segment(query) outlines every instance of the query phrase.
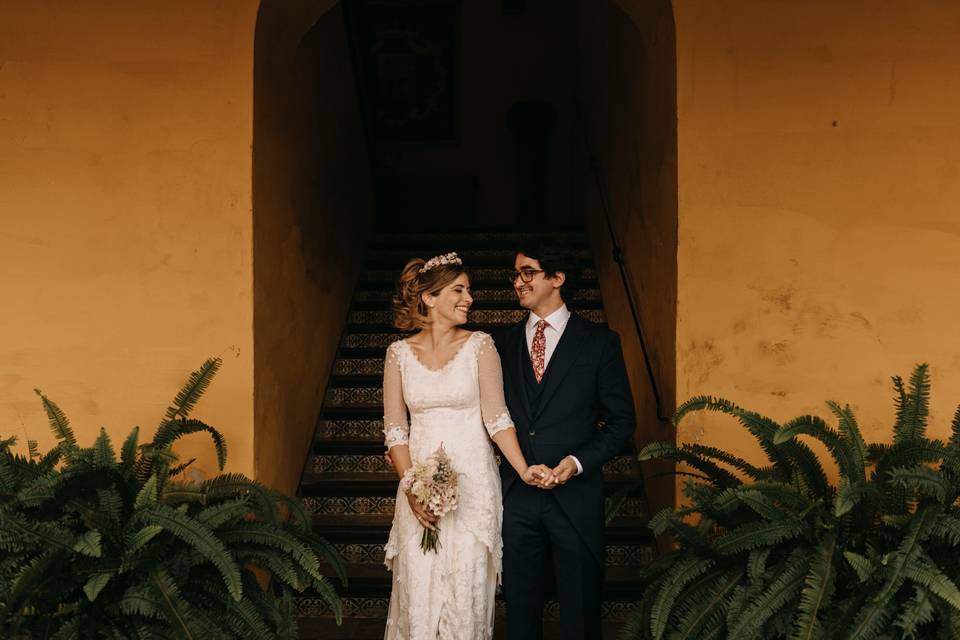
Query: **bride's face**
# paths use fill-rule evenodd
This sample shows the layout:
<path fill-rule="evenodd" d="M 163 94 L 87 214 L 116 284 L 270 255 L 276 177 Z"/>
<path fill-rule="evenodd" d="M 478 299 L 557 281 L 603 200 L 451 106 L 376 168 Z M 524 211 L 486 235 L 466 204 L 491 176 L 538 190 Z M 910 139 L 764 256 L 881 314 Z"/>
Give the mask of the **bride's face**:
<path fill-rule="evenodd" d="M 470 291 L 469 278 L 466 273 L 462 273 L 453 281 L 447 285 L 437 294 L 428 298 L 427 303 L 430 308 L 429 313 L 433 322 L 440 322 L 452 325 L 461 325 L 467 322 L 467 314 L 473 301 Z"/>

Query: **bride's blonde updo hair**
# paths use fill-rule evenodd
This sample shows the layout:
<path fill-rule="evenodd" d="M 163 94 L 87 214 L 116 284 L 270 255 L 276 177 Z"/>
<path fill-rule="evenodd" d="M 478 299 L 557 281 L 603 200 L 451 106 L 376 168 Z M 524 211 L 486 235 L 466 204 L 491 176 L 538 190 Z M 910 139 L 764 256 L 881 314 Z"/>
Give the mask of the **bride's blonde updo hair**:
<path fill-rule="evenodd" d="M 426 326 L 428 309 L 422 298 L 423 293 L 435 295 L 466 271 L 456 254 L 447 254 L 431 259 L 430 263 L 420 258 L 411 259 L 404 267 L 396 284 L 396 290 L 392 300 L 395 328 L 404 331 L 411 331 Z M 456 261 L 435 263 L 452 255 Z"/>

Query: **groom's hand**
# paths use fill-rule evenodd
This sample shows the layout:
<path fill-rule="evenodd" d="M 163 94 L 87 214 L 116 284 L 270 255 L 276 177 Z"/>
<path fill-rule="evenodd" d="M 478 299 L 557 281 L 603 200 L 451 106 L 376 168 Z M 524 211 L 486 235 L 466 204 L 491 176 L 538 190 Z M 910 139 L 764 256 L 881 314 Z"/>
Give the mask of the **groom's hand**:
<path fill-rule="evenodd" d="M 528 485 L 546 489 L 556 486 L 556 478 L 552 470 L 547 466 L 540 464 L 528 466 L 526 471 L 522 476 L 523 481 Z"/>
<path fill-rule="evenodd" d="M 557 484 L 564 484 L 572 477 L 576 474 L 577 470 L 576 464 L 570 456 L 566 456 L 560 462 L 552 471 L 557 480 Z"/>

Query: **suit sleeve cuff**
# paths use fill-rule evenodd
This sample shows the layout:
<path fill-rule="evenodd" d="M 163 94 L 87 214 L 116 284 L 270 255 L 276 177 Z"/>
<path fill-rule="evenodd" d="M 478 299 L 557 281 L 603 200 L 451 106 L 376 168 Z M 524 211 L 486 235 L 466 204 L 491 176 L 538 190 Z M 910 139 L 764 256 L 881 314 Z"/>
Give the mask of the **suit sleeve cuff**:
<path fill-rule="evenodd" d="M 577 470 L 574 475 L 579 475 L 583 473 L 583 469 L 582 465 L 577 457 L 573 455 L 568 455 L 574 462 L 576 466 Z"/>

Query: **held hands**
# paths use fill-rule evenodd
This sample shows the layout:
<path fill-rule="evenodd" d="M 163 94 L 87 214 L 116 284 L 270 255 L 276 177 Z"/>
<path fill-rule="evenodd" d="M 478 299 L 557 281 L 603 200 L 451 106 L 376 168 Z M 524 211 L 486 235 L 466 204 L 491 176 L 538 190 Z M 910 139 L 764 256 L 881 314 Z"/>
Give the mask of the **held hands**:
<path fill-rule="evenodd" d="M 569 456 L 567 456 L 560 461 L 560 462 L 551 472 L 555 477 L 558 484 L 564 484 L 577 473 L 577 466 L 573 459 Z"/>
<path fill-rule="evenodd" d="M 557 479 L 554 472 L 547 466 L 540 464 L 536 464 L 528 467 L 521 477 L 526 484 L 544 489 L 550 489 L 557 485 Z"/>

